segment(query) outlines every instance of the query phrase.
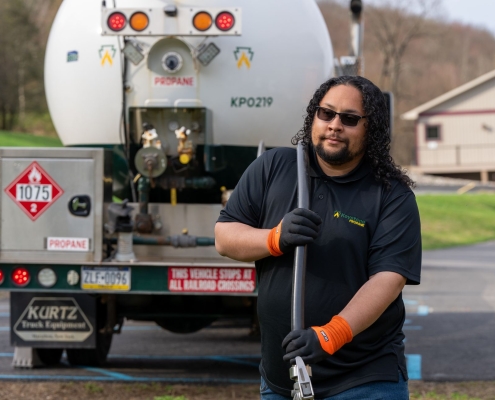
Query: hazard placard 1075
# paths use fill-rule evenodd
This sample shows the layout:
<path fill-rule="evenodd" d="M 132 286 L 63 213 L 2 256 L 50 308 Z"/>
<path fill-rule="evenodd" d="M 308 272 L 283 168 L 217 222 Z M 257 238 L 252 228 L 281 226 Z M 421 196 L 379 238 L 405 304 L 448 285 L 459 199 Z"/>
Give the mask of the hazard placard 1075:
<path fill-rule="evenodd" d="M 52 201 L 52 185 L 30 184 L 16 184 L 16 199 L 20 201 L 30 201 L 28 200 L 37 201 Z"/>
<path fill-rule="evenodd" d="M 33 221 L 37 219 L 41 214 L 63 194 L 63 190 L 60 187 L 35 160 L 4 190 L 29 217 Z"/>

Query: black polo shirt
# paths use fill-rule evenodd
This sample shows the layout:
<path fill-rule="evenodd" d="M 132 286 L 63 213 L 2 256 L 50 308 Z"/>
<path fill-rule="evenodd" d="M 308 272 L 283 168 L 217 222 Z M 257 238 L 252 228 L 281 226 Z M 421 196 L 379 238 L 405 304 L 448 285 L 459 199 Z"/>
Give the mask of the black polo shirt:
<path fill-rule="evenodd" d="M 414 194 L 407 186 L 394 179 L 390 191 L 375 179 L 370 166 L 365 159 L 349 174 L 337 177 L 328 177 L 321 171 L 312 148 L 310 152 L 311 209 L 320 215 L 323 221 L 319 235 L 313 244 L 308 245 L 305 306 L 305 326 L 320 326 L 327 323 L 345 307 L 370 276 L 382 271 L 394 271 L 407 278 L 407 284 L 420 284 L 421 254 L 420 220 Z M 402 328 L 406 316 L 401 294 L 376 322 L 327 359 L 312 366 L 313 374 L 312 380 L 316 397 L 328 397 L 364 383 L 381 380 L 398 382 L 398 369 L 407 377 Z M 220 215 L 218 222 L 238 222 L 258 228 L 274 228 L 286 214 L 297 207 L 296 149 L 278 148 L 266 152 L 253 162 L 245 172 Z M 280 344 L 291 329 L 291 302 L 293 255 L 293 251 L 278 257 L 268 257 L 255 262 L 259 281 L 258 312 L 261 329 L 262 358 L 260 372 L 270 388 L 277 393 L 289 397 L 293 383 L 289 377 L 290 364 L 282 359 L 284 351 Z"/>

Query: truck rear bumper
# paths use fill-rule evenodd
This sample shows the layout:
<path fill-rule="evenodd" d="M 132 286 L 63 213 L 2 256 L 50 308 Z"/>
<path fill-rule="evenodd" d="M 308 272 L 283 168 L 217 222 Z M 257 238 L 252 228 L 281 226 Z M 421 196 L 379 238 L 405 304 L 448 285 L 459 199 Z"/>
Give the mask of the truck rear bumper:
<path fill-rule="evenodd" d="M 0 286 L 0 290 L 30 292 L 98 293 L 196 295 L 258 296 L 254 263 L 242 263 L 227 259 L 218 259 L 179 258 L 169 259 L 164 262 L 148 262 L 140 261 L 132 263 L 116 262 L 108 262 L 77 264 L 0 263 L 0 269 L 3 273 L 4 279 Z M 14 282 L 13 275 L 18 268 L 24 268 L 29 276 L 28 283 L 23 286 L 19 286 Z M 39 272 L 45 269 L 50 269 L 55 275 L 55 283 L 47 288 Z"/>

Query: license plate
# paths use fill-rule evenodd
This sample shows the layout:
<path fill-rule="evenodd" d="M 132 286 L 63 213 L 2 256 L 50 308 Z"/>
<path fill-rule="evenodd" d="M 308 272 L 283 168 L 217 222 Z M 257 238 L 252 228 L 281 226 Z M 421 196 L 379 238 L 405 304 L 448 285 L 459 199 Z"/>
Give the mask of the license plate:
<path fill-rule="evenodd" d="M 131 287 L 131 271 L 130 267 L 87 267 L 83 266 L 81 269 L 81 289 L 101 290 L 129 291 Z"/>

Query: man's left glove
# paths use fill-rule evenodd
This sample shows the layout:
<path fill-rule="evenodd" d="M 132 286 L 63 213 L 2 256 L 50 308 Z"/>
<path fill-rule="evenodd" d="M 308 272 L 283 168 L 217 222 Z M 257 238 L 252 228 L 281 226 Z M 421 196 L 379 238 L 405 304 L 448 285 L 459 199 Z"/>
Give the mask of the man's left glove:
<path fill-rule="evenodd" d="M 315 331 L 311 328 L 303 330 L 295 330 L 289 333 L 282 342 L 282 347 L 285 349 L 286 353 L 282 360 L 289 361 L 294 365 L 296 356 L 300 356 L 305 364 L 314 364 L 330 356 L 327 352 L 325 352 L 321 346 Z"/>
<path fill-rule="evenodd" d="M 294 364 L 295 357 L 300 356 L 305 363 L 309 364 L 313 364 L 323 360 L 336 352 L 345 344 L 351 341 L 353 337 L 352 331 L 347 321 L 339 315 L 335 315 L 329 323 L 323 326 L 316 326 L 303 330 L 296 330 L 289 333 L 282 342 L 282 347 L 286 349 L 286 354 L 283 358 L 284 361 L 289 361 Z"/>

